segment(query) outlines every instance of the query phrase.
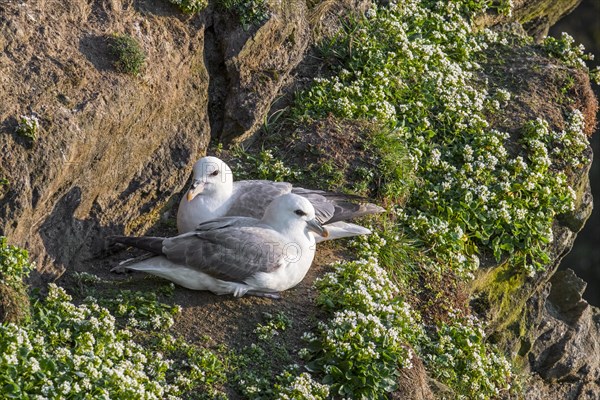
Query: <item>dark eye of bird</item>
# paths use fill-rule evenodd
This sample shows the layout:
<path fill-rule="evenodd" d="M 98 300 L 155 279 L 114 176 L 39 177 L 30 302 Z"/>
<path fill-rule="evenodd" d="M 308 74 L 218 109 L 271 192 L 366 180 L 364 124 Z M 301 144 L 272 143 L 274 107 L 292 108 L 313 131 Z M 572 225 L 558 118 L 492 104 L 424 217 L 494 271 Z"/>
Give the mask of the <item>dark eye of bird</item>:
<path fill-rule="evenodd" d="M 299 216 L 303 216 L 308 215 L 305 212 L 299 209 L 295 211 L 295 214 Z"/>
<path fill-rule="evenodd" d="M 216 170 L 209 175 L 214 176 L 218 175 L 218 172 L 220 171 Z"/>

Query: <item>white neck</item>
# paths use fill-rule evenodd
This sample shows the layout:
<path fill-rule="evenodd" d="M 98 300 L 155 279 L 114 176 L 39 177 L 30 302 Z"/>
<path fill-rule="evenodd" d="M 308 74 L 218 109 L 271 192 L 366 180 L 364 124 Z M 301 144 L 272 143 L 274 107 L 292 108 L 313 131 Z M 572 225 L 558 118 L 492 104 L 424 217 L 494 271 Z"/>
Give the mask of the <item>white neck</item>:
<path fill-rule="evenodd" d="M 184 195 L 181 201 L 178 213 L 178 229 L 179 233 L 189 232 L 195 229 L 198 224 L 212 219 L 221 217 L 226 214 L 229 207 L 229 203 L 231 199 L 231 194 L 224 190 L 220 192 L 214 192 L 210 194 L 202 193 L 193 198 L 191 202 L 187 203 L 187 200 Z"/>

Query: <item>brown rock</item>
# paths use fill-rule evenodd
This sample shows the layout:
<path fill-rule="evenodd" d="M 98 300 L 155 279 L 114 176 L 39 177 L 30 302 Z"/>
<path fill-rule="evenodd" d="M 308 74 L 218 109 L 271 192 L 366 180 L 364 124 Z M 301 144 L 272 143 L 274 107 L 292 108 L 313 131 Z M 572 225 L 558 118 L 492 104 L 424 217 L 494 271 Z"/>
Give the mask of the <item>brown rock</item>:
<path fill-rule="evenodd" d="M 42 273 L 60 274 L 62 269 L 77 260 L 88 256 L 98 245 L 99 238 L 113 231 L 140 232 L 156 220 L 156 212 L 185 182 L 189 171 L 181 168 L 205 152 L 209 136 L 206 112 L 208 77 L 202 62 L 203 32 L 200 24 L 186 24 L 161 3 L 139 11 L 130 3 L 99 3 L 97 8 L 85 1 L 47 1 L 40 3 L 3 3 L 0 14 L 0 34 L 4 39 L 0 60 L 2 75 L 0 82 L 0 162 L 2 173 L 10 182 L 10 188 L 0 201 L 0 234 L 10 237 L 12 243 L 28 248 L 34 256 Z M 106 41 L 113 32 L 126 32 L 138 41 L 146 54 L 146 67 L 140 78 L 119 74 L 113 68 Z M 29 142 L 15 133 L 17 117 L 34 113 L 40 117 L 40 128 L 34 143 Z"/>

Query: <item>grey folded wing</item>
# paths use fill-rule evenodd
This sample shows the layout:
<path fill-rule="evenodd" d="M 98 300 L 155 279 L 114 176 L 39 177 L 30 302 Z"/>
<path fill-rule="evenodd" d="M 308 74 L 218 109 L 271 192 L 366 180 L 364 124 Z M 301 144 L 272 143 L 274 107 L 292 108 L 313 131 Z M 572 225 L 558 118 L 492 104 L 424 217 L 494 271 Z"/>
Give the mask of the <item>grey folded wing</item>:
<path fill-rule="evenodd" d="M 274 198 L 292 192 L 292 184 L 285 182 L 277 182 L 262 180 L 248 180 L 246 181 L 239 181 L 234 183 L 234 190 L 232 194 L 231 205 L 225 216 L 245 216 L 260 219 L 262 218 L 265 210 Z"/>
<path fill-rule="evenodd" d="M 306 198 L 310 201 L 315 209 L 316 219 L 324 225 L 340 221 L 344 221 L 365 215 L 383 212 L 384 209 L 371 203 L 367 203 L 364 198 L 359 196 L 306 189 L 298 187 L 293 187 L 292 193 L 297 194 Z"/>
<path fill-rule="evenodd" d="M 242 282 L 247 278 L 258 272 L 272 272 L 281 266 L 284 260 L 285 241 L 277 232 L 261 226 L 245 227 L 227 228 L 203 231 L 196 231 L 192 234 L 181 235 L 173 238 L 165 239 L 163 243 L 163 254 L 172 262 L 198 270 L 219 279 L 238 282 Z"/>

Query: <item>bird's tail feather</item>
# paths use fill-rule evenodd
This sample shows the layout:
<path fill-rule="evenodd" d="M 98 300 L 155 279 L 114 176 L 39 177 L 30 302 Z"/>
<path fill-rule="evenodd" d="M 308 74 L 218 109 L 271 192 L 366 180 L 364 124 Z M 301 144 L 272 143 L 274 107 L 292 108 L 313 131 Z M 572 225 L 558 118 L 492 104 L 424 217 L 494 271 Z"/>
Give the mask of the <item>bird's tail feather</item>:
<path fill-rule="evenodd" d="M 316 243 L 321 241 L 330 240 L 347 237 L 370 234 L 372 232 L 369 229 L 355 224 L 339 221 L 334 223 L 325 225 L 329 233 L 328 237 L 315 236 Z"/>
<path fill-rule="evenodd" d="M 120 243 L 125 245 L 134 247 L 142 249 L 158 255 L 162 255 L 163 253 L 162 249 L 163 243 L 164 238 L 160 237 L 140 237 L 118 236 L 112 236 L 107 239 L 114 243 Z"/>

